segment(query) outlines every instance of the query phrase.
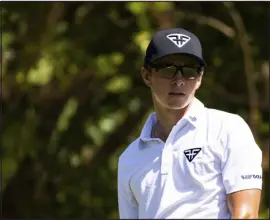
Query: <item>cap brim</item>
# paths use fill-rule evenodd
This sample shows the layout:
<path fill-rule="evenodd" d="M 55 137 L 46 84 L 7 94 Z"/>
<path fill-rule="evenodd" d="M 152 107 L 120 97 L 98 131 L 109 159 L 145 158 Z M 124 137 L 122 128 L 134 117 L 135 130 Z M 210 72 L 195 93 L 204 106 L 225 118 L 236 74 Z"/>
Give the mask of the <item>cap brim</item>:
<path fill-rule="evenodd" d="M 172 53 L 164 55 L 163 55 L 156 57 L 152 58 L 151 61 L 152 62 L 167 56 L 172 55 L 182 55 L 191 57 L 197 60 L 200 64 L 200 65 L 207 66 L 206 62 L 201 58 L 193 54 L 187 53 Z"/>

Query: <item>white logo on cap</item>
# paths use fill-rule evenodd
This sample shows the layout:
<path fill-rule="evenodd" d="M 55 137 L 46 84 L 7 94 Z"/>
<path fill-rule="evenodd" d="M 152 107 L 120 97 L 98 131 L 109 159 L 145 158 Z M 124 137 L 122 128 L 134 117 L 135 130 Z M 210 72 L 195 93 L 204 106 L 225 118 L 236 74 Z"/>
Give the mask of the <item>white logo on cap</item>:
<path fill-rule="evenodd" d="M 186 35 L 182 34 L 175 33 L 167 35 L 167 38 L 173 42 L 176 46 L 180 48 L 184 46 L 186 43 L 190 41 L 190 37 Z"/>

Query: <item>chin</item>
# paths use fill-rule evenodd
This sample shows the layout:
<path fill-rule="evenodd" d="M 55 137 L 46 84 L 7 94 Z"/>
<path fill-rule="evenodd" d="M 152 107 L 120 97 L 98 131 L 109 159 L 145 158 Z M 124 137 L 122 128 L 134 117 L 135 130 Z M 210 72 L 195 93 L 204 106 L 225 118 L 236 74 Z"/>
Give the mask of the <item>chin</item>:
<path fill-rule="evenodd" d="M 171 100 L 168 102 L 167 103 L 167 108 L 175 110 L 179 110 L 185 108 L 190 104 L 192 97 L 189 98 L 185 100 Z"/>
<path fill-rule="evenodd" d="M 169 104 L 168 102 L 167 107 L 167 108 L 175 110 L 179 110 L 184 108 L 188 106 L 189 103 L 180 104 L 176 103 L 178 104 Z"/>
<path fill-rule="evenodd" d="M 154 99 L 154 104 L 158 106 L 162 107 L 166 109 L 176 110 L 180 110 L 186 108 L 190 103 L 193 97 L 194 96 L 188 96 L 190 97 L 173 98 L 168 98 L 168 97 L 161 99 Z"/>

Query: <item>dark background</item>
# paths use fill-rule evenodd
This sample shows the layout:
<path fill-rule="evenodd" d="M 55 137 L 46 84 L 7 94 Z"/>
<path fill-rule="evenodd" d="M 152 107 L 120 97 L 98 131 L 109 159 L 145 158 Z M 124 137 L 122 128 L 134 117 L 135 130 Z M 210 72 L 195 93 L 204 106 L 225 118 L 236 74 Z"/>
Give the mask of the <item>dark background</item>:
<path fill-rule="evenodd" d="M 208 65 L 205 72 L 202 85 L 196 96 L 207 106 L 238 114 L 250 125 L 257 142 L 263 151 L 264 187 L 260 216 L 266 218 L 270 211 L 265 208 L 270 205 L 267 197 L 270 183 L 266 174 L 269 170 L 269 17 L 269 3 L 265 2 L 99 2 L 1 2 L 2 56 L 2 95 L 1 99 L 3 112 L 1 137 L 2 187 L 2 215 L 6 218 L 78 218 L 82 219 L 99 218 L 118 218 L 116 178 L 118 157 L 132 140 L 137 137 L 146 118 L 153 109 L 149 89 L 144 85 L 140 75 L 144 52 L 152 34 L 157 30 L 172 27 L 182 27 L 198 35 L 202 43 L 204 57 Z"/>

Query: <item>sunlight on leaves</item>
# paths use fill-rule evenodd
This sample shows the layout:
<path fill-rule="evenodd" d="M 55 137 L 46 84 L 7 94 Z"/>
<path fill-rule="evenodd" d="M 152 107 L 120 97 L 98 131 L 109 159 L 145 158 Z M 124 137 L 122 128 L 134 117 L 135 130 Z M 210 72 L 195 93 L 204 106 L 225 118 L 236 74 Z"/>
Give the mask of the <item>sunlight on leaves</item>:
<path fill-rule="evenodd" d="M 134 40 L 137 46 L 139 46 L 140 49 L 143 54 L 145 52 L 148 45 L 151 39 L 151 35 L 150 32 L 146 31 L 141 31 L 143 32 L 140 32 L 135 35 Z"/>
<path fill-rule="evenodd" d="M 8 181 L 15 173 L 18 167 L 17 164 L 17 162 L 13 159 L 9 157 L 4 157 L 6 158 L 1 159 L 2 163 L 2 189 L 4 189 Z"/>
<path fill-rule="evenodd" d="M 8 62 L 14 58 L 14 52 L 12 48 L 10 48 L 10 46 L 13 42 L 15 38 L 14 34 L 10 32 L 3 32 L 1 41 L 2 40 L 1 44 L 2 48 L 2 75 L 3 77 L 6 73 L 6 66 Z"/>
<path fill-rule="evenodd" d="M 104 132 L 108 132 L 112 131 L 115 123 L 114 124 L 114 119 L 110 118 L 105 118 L 101 120 L 100 121 L 100 127 Z"/>
<path fill-rule="evenodd" d="M 25 81 L 25 76 L 22 72 L 18 72 L 16 75 L 16 82 L 19 84 L 23 84 Z"/>
<path fill-rule="evenodd" d="M 160 12 L 167 11 L 171 9 L 173 9 L 174 5 L 173 2 L 154 2 L 152 3 L 151 1 L 151 7 L 153 7 L 156 11 Z"/>
<path fill-rule="evenodd" d="M 222 3 L 227 7 L 230 8 L 234 6 L 235 5 L 231 2 L 226 2 Z"/>
<path fill-rule="evenodd" d="M 70 98 L 67 102 L 58 120 L 57 125 L 57 130 L 61 132 L 65 131 L 68 128 L 70 119 L 73 117 L 76 112 L 78 105 L 78 103 L 76 99 L 74 98 Z"/>
<path fill-rule="evenodd" d="M 136 15 L 138 15 L 145 12 L 146 11 L 148 6 L 148 2 L 128 2 L 126 6 L 129 11 Z"/>
<path fill-rule="evenodd" d="M 137 24 L 140 28 L 142 30 L 146 30 L 151 29 L 151 28 L 148 11 L 150 5 L 151 8 L 151 3 L 149 2 L 128 2 L 126 6 L 129 11 L 135 15 L 136 15 Z"/>
<path fill-rule="evenodd" d="M 13 12 L 10 16 L 10 21 L 15 22 L 17 22 L 20 18 L 21 17 L 20 13 L 16 12 Z"/>
<path fill-rule="evenodd" d="M 80 157 L 82 162 L 85 163 L 89 162 L 93 157 L 94 156 L 94 152 L 93 147 L 89 145 L 84 145 L 86 146 L 83 146 L 80 153 Z"/>
<path fill-rule="evenodd" d="M 5 48 L 6 50 L 8 46 L 14 41 L 15 37 L 13 33 L 11 32 L 3 32 L 2 35 L 1 43 L 3 51 L 4 52 Z"/>
<path fill-rule="evenodd" d="M 89 12 L 92 8 L 91 4 L 88 4 L 87 7 L 84 3 L 83 5 L 79 7 L 76 11 L 75 18 L 75 23 L 78 24 L 82 23 L 83 21 L 86 17 Z"/>
<path fill-rule="evenodd" d="M 124 57 L 122 53 L 116 52 L 114 53 L 112 53 L 110 57 L 111 60 L 113 64 L 118 65 L 122 64 L 124 60 Z"/>
<path fill-rule="evenodd" d="M 74 168 L 75 168 L 79 167 L 81 163 L 79 155 L 75 154 L 72 154 L 70 157 L 70 165 Z"/>
<path fill-rule="evenodd" d="M 99 126 L 102 131 L 106 133 L 112 132 L 116 127 L 124 121 L 127 115 L 127 113 L 123 110 L 118 110 L 117 112 L 111 113 L 104 117 L 99 121 Z"/>
<path fill-rule="evenodd" d="M 148 19 L 148 15 L 147 13 L 143 13 L 137 18 L 138 26 L 139 26 L 141 30 L 149 30 L 151 25 L 150 24 L 149 17 Z"/>
<path fill-rule="evenodd" d="M 56 30 L 58 34 L 60 34 L 66 32 L 68 29 L 68 23 L 66 22 L 61 22 L 56 26 Z"/>
<path fill-rule="evenodd" d="M 50 80 L 52 76 L 53 70 L 53 66 L 51 61 L 48 56 L 43 56 L 39 61 L 37 64 L 37 66 L 32 68 L 29 72 L 27 76 L 27 81 L 32 84 L 41 85 L 47 84 Z"/>
<path fill-rule="evenodd" d="M 86 135 L 90 137 L 95 145 L 98 146 L 99 146 L 103 143 L 104 139 L 104 135 L 100 128 L 98 126 L 94 125 L 89 122 L 86 122 L 85 127 L 85 131 Z"/>
<path fill-rule="evenodd" d="M 116 76 L 118 77 L 114 77 L 107 82 L 105 86 L 106 90 L 113 93 L 118 93 L 126 91 L 131 87 L 131 78 L 128 76 Z"/>
<path fill-rule="evenodd" d="M 129 102 L 128 107 L 131 113 L 132 111 L 133 113 L 138 111 L 141 105 L 141 100 L 139 98 L 135 98 L 133 99 Z"/>
<path fill-rule="evenodd" d="M 261 66 L 261 71 L 263 76 L 268 80 L 269 78 L 269 61 L 263 61 L 262 65 Z"/>
<path fill-rule="evenodd" d="M 97 63 L 97 65 L 99 69 L 100 74 L 103 76 L 105 76 L 112 75 L 115 70 L 115 68 L 114 68 L 110 58 L 109 56 L 101 55 L 99 56 L 98 56 L 96 61 Z"/>
<path fill-rule="evenodd" d="M 77 73 L 79 69 L 77 65 L 73 63 L 71 63 L 68 67 L 68 69 L 69 73 L 73 74 Z"/>
<path fill-rule="evenodd" d="M 124 55 L 118 52 L 115 52 L 109 55 L 101 55 L 96 58 L 96 62 L 99 70 L 99 76 L 108 76 L 114 74 L 117 70 L 117 66 L 121 65 L 123 63 L 124 59 Z"/>

